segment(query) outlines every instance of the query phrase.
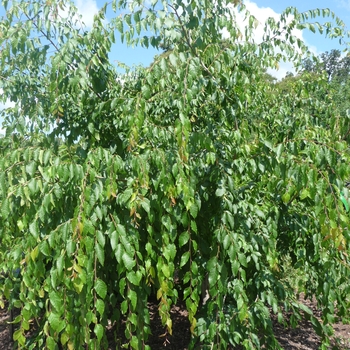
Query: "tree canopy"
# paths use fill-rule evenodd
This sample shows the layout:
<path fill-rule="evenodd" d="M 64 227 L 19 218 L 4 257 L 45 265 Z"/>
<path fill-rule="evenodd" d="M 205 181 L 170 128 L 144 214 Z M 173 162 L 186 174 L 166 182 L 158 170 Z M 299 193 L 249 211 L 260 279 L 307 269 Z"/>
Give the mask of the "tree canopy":
<path fill-rule="evenodd" d="M 73 5 L 67 1 L 3 1 L 6 11 L 0 22 L 0 84 L 3 102 L 10 98 L 16 105 L 1 111 L 7 135 L 0 139 L 0 237 L 1 305 L 6 300 L 20 311 L 14 338 L 19 347 L 57 349 L 106 348 L 106 328 L 110 321 L 116 329 L 117 344 L 121 348 L 148 349 L 147 340 L 150 333 L 150 317 L 146 302 L 152 294 L 156 296 L 166 336 L 171 340 L 172 329 L 171 306 L 180 299 L 185 302 L 192 331 L 191 347 L 222 349 L 240 344 L 247 349 L 278 348 L 271 325 L 273 313 L 284 324 L 283 310 L 291 314 L 290 323 L 295 326 L 304 312 L 322 338 L 324 350 L 328 345 L 335 317 L 349 318 L 349 217 L 339 195 L 349 198 L 349 115 L 337 109 L 334 91 L 329 85 L 329 75 L 311 69 L 278 83 L 268 78 L 266 70 L 277 67 L 281 60 L 290 60 L 300 72 L 310 50 L 292 33 L 296 29 L 322 30 L 329 37 L 345 38 L 344 24 L 327 9 L 301 13 L 294 7 L 286 8 L 278 21 L 271 19 L 266 22 L 262 43 L 254 42 L 255 20 L 240 2 L 198 0 L 185 3 L 179 0 L 157 1 L 113 1 L 102 8 L 90 30 L 81 25 Z M 126 68 L 126 74 L 120 74 L 108 59 L 115 40 L 146 47 L 166 48 L 168 53 L 157 56 L 150 67 Z M 322 309 L 321 322 L 296 296 L 301 290 L 309 298 L 315 297 Z M 286 276 L 289 268 L 302 276 L 296 286 Z M 336 20 L 334 24 L 309 21 L 321 16 Z M 121 320 L 126 321 L 125 342 L 120 336 Z M 104 20 L 108 6 L 115 12 L 115 18 Z M 237 14 L 246 18 L 244 28 L 238 25 Z M 203 303 L 203 285 L 209 298 Z M 36 332 L 28 338 L 34 320 Z"/>

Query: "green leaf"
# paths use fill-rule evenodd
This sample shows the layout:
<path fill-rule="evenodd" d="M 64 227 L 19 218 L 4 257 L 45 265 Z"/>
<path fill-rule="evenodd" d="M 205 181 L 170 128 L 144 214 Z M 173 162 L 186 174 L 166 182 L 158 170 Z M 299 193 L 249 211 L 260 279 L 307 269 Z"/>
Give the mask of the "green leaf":
<path fill-rule="evenodd" d="M 50 336 L 49 335 L 46 339 L 46 345 L 47 349 L 53 350 L 56 349 L 57 344 L 56 343 L 54 339 L 55 338 L 53 338 Z"/>
<path fill-rule="evenodd" d="M 78 277 L 76 277 L 73 281 L 73 285 L 76 292 L 79 294 L 82 292 L 84 286 L 84 282 Z"/>
<path fill-rule="evenodd" d="M 35 261 L 38 256 L 39 252 L 39 247 L 38 246 L 34 247 L 31 251 L 30 254 L 32 261 Z"/>
<path fill-rule="evenodd" d="M 238 260 L 234 260 L 231 265 L 232 266 L 232 270 L 233 276 L 237 276 L 238 270 L 239 270 L 240 264 Z"/>
<path fill-rule="evenodd" d="M 190 212 L 192 217 L 195 218 L 197 217 L 198 213 L 198 206 L 194 203 L 193 203 L 190 208 Z"/>
<path fill-rule="evenodd" d="M 238 259 L 241 265 L 244 265 L 242 266 L 247 267 L 247 259 L 245 254 L 243 253 L 238 253 Z"/>
<path fill-rule="evenodd" d="M 24 225 L 22 221 L 20 220 L 17 221 L 17 226 L 20 231 L 23 231 L 24 227 Z"/>
<path fill-rule="evenodd" d="M 52 290 L 52 291 L 49 292 L 49 300 L 51 304 L 54 308 L 58 317 L 61 316 L 64 310 L 64 303 L 62 303 L 62 295 L 57 292 Z"/>
<path fill-rule="evenodd" d="M 284 149 L 284 145 L 282 143 L 277 146 L 275 152 L 276 150 L 276 156 L 278 160 L 281 156 Z"/>
<path fill-rule="evenodd" d="M 225 188 L 218 188 L 215 193 L 215 194 L 217 197 L 221 197 L 224 196 L 225 192 L 226 192 Z"/>
<path fill-rule="evenodd" d="M 137 293 L 133 290 L 129 290 L 127 298 L 131 301 L 131 305 L 132 305 L 134 311 L 136 309 L 137 301 Z"/>
<path fill-rule="evenodd" d="M 99 220 L 100 221 L 104 220 L 103 219 L 103 214 L 101 208 L 98 206 L 96 206 L 95 211 L 95 213 L 97 217 Z"/>
<path fill-rule="evenodd" d="M 7 189 L 5 177 L 5 172 L 1 172 L 3 173 L 0 173 L 0 191 L 1 189 L 0 196 L 1 194 L 4 198 L 5 197 L 5 193 L 7 193 Z"/>
<path fill-rule="evenodd" d="M 45 167 L 48 163 L 51 156 L 51 151 L 52 150 L 49 149 L 45 150 L 43 160 L 43 165 L 45 165 Z"/>
<path fill-rule="evenodd" d="M 38 183 L 36 179 L 31 179 L 28 184 L 28 188 L 31 194 L 31 195 L 35 195 L 37 192 L 39 188 L 38 187 Z"/>
<path fill-rule="evenodd" d="M 124 32 L 123 24 L 123 20 L 121 19 L 117 19 L 116 23 L 116 27 L 119 32 L 122 33 Z"/>
<path fill-rule="evenodd" d="M 143 85 L 141 90 L 144 98 L 147 99 L 149 99 L 151 96 L 151 90 L 149 86 L 147 85 Z"/>
<path fill-rule="evenodd" d="M 181 257 L 180 264 L 180 268 L 184 266 L 188 261 L 190 257 L 190 252 L 188 251 L 184 253 Z"/>
<path fill-rule="evenodd" d="M 97 299 L 96 302 L 96 310 L 99 312 L 101 319 L 104 314 L 105 308 L 105 302 L 103 300 L 99 299 Z"/>
<path fill-rule="evenodd" d="M 297 305 L 299 306 L 298 307 L 302 310 L 309 315 L 313 315 L 313 313 L 311 309 L 305 305 L 301 303 Z"/>
<path fill-rule="evenodd" d="M 172 53 L 168 56 L 171 63 L 175 68 L 177 65 L 178 60 L 176 56 Z"/>
<path fill-rule="evenodd" d="M 124 264 L 124 265 L 128 271 L 132 270 L 136 264 L 136 260 L 135 262 L 134 258 L 129 255 L 124 251 L 122 255 L 122 260 Z"/>
<path fill-rule="evenodd" d="M 282 200 L 284 204 L 288 204 L 290 200 L 291 197 L 289 193 L 287 192 L 282 196 Z"/>
<path fill-rule="evenodd" d="M 306 198 L 310 198 L 310 193 L 307 189 L 303 189 L 300 194 L 300 199 L 302 200 Z"/>
<path fill-rule="evenodd" d="M 164 264 L 162 266 L 162 271 L 165 277 L 168 278 L 170 277 L 170 269 L 168 265 Z M 181 267 L 181 262 L 180 265 Z"/>
<path fill-rule="evenodd" d="M 341 192 L 340 197 L 341 201 L 343 204 L 345 208 L 346 212 L 349 212 L 350 209 L 348 201 L 346 199 L 342 193 Z"/>
<path fill-rule="evenodd" d="M 101 279 L 97 279 L 95 282 L 95 284 L 94 288 L 97 294 L 103 299 L 106 297 L 107 291 L 107 287 L 106 283 L 102 280 Z"/>
<path fill-rule="evenodd" d="M 63 271 L 64 265 L 65 260 L 63 255 L 61 255 L 57 258 L 56 262 L 57 268 L 57 270 L 59 274 Z"/>
<path fill-rule="evenodd" d="M 96 234 L 97 240 L 98 242 L 102 249 L 103 248 L 105 247 L 105 243 L 106 241 L 104 233 L 98 230 L 97 232 L 96 230 Z"/>
<path fill-rule="evenodd" d="M 114 98 L 111 103 L 111 109 L 114 110 L 117 105 L 119 101 L 119 98 Z"/>
<path fill-rule="evenodd" d="M 197 233 L 198 231 L 196 221 L 192 220 L 191 221 L 191 228 L 193 232 Z"/>
<path fill-rule="evenodd" d="M 35 173 L 36 169 L 36 163 L 34 162 L 30 162 L 32 163 L 27 164 L 25 168 L 27 173 L 28 173 L 30 177 L 33 177 Z"/>
<path fill-rule="evenodd" d="M 90 133 L 93 135 L 95 134 L 95 128 L 93 123 L 89 123 L 87 127 Z"/>
<path fill-rule="evenodd" d="M 311 325 L 312 324 L 315 331 L 317 335 L 321 337 L 324 336 L 323 329 L 322 325 L 316 317 L 312 316 L 310 318 Z"/>
<path fill-rule="evenodd" d="M 191 271 L 194 276 L 198 275 L 198 267 L 197 263 L 193 260 L 191 263 Z"/>
<path fill-rule="evenodd" d="M 94 332 L 96 335 L 99 342 L 101 341 L 104 334 L 104 327 L 100 324 L 96 324 L 94 328 Z"/>
<path fill-rule="evenodd" d="M 189 241 L 190 235 L 188 231 L 186 231 L 182 233 L 179 237 L 179 247 L 182 247 L 183 246 Z"/>
<path fill-rule="evenodd" d="M 147 198 L 143 198 L 142 202 L 141 200 L 141 205 L 146 212 L 147 213 L 151 212 L 150 211 L 150 202 Z"/>
<path fill-rule="evenodd" d="M 118 224 L 116 228 L 119 235 L 122 236 L 126 236 L 126 234 L 125 227 L 123 225 L 119 224 Z"/>
<path fill-rule="evenodd" d="M 95 246 L 95 252 L 98 260 L 102 266 L 104 266 L 105 258 L 105 252 L 103 248 L 102 248 L 98 242 L 97 242 Z"/>
<path fill-rule="evenodd" d="M 22 329 L 20 329 L 16 330 L 13 334 L 13 340 L 18 341 L 19 344 L 24 345 L 26 339 L 25 338 L 22 332 L 23 332 Z"/>
<path fill-rule="evenodd" d="M 140 348 L 139 343 L 139 338 L 136 336 L 132 336 L 131 341 L 130 339 L 130 344 L 133 350 L 134 349 L 138 349 Z"/>
<path fill-rule="evenodd" d="M 114 251 L 115 253 L 118 243 L 118 235 L 116 231 L 112 231 L 110 235 L 110 241 L 113 253 Z"/>
<path fill-rule="evenodd" d="M 135 271 L 131 271 L 127 273 L 126 277 L 128 280 L 130 282 L 136 286 L 139 286 L 142 276 L 143 275 L 139 272 L 141 271 L 133 272 Z"/>
<path fill-rule="evenodd" d="M 126 278 L 121 278 L 119 281 L 119 291 L 121 295 L 124 295 L 124 291 L 126 286 Z"/>
<path fill-rule="evenodd" d="M 9 200 L 7 198 L 2 201 L 1 211 L 1 215 L 2 213 L 3 218 L 7 218 L 10 214 L 10 209 Z"/>
<path fill-rule="evenodd" d="M 32 235 L 33 237 L 37 239 L 39 236 L 39 230 L 37 221 L 32 222 L 29 226 L 29 231 Z"/>
<path fill-rule="evenodd" d="M 216 257 L 214 257 L 209 260 L 207 265 L 208 275 L 208 279 L 210 287 L 213 287 L 217 282 L 219 275 L 218 267 L 217 265 L 217 261 Z"/>
<path fill-rule="evenodd" d="M 39 246 L 40 252 L 42 253 L 46 256 L 50 256 L 50 248 L 48 243 L 47 240 L 45 240 L 41 242 Z"/>
<path fill-rule="evenodd" d="M 66 324 L 65 320 L 60 318 L 60 316 L 52 312 L 51 312 L 48 318 L 50 325 L 55 332 L 59 333 L 65 328 Z"/>
<path fill-rule="evenodd" d="M 128 302 L 129 301 L 125 300 L 121 303 L 121 310 L 122 314 L 123 314 L 125 315 L 128 309 Z"/>
<path fill-rule="evenodd" d="M 60 339 L 63 346 L 64 345 L 69 341 L 69 334 L 67 332 L 63 332 L 61 335 Z"/>

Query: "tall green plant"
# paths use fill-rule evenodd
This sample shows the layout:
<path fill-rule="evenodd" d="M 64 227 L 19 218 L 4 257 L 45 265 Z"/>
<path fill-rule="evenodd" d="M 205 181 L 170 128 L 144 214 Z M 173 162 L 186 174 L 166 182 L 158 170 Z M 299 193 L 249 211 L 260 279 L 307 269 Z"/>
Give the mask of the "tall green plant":
<path fill-rule="evenodd" d="M 308 48 L 292 34 L 295 28 L 323 29 L 322 25 L 306 22 L 320 15 L 335 17 L 329 10 L 300 13 L 294 8 L 288 8 L 277 22 L 271 19 L 266 24 L 263 42 L 253 41 L 255 20 L 240 3 L 193 1 L 187 4 L 177 0 L 151 3 L 118 1 L 111 4 L 112 10 L 124 12 L 108 22 L 103 21 L 107 6 L 103 7 L 90 31 L 79 27 L 74 8 L 67 2 L 2 2 L 8 11 L 1 21 L 1 87 L 4 91 L 3 100 L 10 97 L 17 106 L 3 111 L 7 136 L 0 139 L 0 179 L 1 227 L 0 270 L 4 272 L 0 295 L 20 311 L 14 338 L 22 348 L 105 348 L 107 322 L 115 323 L 119 348 L 148 349 L 147 340 L 151 330 L 147 301 L 154 293 L 159 303 L 159 313 L 169 339 L 172 333 L 171 307 L 180 298 L 185 301 L 193 337 L 191 347 L 225 348 L 241 343 L 246 349 L 259 348 L 264 344 L 278 348 L 271 326 L 271 315 L 276 314 L 283 323 L 283 310 L 289 311 L 294 325 L 305 312 L 327 346 L 334 315 L 347 316 L 349 265 L 348 257 L 349 241 L 348 218 L 338 196 L 350 174 L 348 145 L 338 136 L 346 131 L 346 121 L 332 114 L 332 105 L 317 92 L 324 84 L 312 85 L 303 75 L 287 97 L 274 83 L 266 80 L 266 70 L 285 58 L 299 65 Z M 127 44 L 169 48 L 167 54 L 158 56 L 150 67 L 131 69 L 121 77 L 107 59 L 115 38 L 115 30 Z M 310 296 L 315 296 L 322 307 L 322 323 L 296 299 L 293 288 L 284 280 L 282 260 L 288 256 L 293 267 L 307 275 L 307 284 L 299 286 Z M 327 35 L 343 37 L 343 24 L 338 18 L 336 27 L 325 24 Z M 239 28 L 236 13 L 247 15 L 246 28 Z M 126 320 L 125 343 L 119 329 L 122 318 Z M 34 320 L 37 334 L 25 338 Z"/>

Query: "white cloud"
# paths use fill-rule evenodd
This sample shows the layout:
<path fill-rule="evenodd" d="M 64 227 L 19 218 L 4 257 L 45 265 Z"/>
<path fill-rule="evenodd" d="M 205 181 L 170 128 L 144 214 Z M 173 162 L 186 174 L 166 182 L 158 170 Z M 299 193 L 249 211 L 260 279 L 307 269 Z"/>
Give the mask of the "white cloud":
<path fill-rule="evenodd" d="M 276 12 L 272 8 L 268 7 L 260 7 L 254 2 L 249 0 L 245 0 L 244 3 L 248 11 L 255 17 L 257 21 L 257 25 L 254 31 L 253 39 L 255 43 L 259 44 L 263 41 L 264 31 L 265 24 L 268 18 L 272 18 L 277 21 L 280 19 L 281 14 Z M 278 70 L 270 69 L 267 71 L 278 79 L 283 78 L 287 72 L 295 72 L 294 65 L 290 62 L 285 62 L 281 61 Z M 236 13 L 236 18 L 238 26 L 241 28 L 242 33 L 244 33 L 244 28 L 248 22 L 244 17 L 244 13 Z M 307 44 L 304 38 L 301 30 L 295 29 L 292 31 L 292 35 L 301 40 L 306 44 Z M 317 55 L 318 54 L 317 49 L 313 46 L 309 46 L 310 51 Z M 228 37 L 228 33 L 224 31 L 222 35 Z M 294 49 L 298 50 L 297 44 Z M 293 19 L 290 15 L 290 21 Z M 277 47 L 276 54 L 279 50 Z M 283 39 L 283 34 L 281 38 Z"/>
<path fill-rule="evenodd" d="M 80 15 L 83 17 L 81 18 L 82 22 L 84 22 L 87 27 L 92 27 L 93 23 L 94 17 L 98 12 L 99 10 L 97 4 L 95 0 L 76 0 L 76 6 Z"/>
<path fill-rule="evenodd" d="M 3 120 L 0 116 L 0 135 L 5 135 L 6 131 L 3 127 Z M 1 110 L 1 105 L 0 108 Z"/>
<path fill-rule="evenodd" d="M 15 103 L 10 101 L 8 98 L 5 103 L 0 103 L 0 110 L 7 109 L 5 108 L 10 108 L 15 106 Z M 0 135 L 4 135 L 6 131 L 5 130 L 2 126 L 3 121 L 0 117 Z M 0 88 L 0 95 L 4 94 L 3 93 L 3 89 Z"/>
<path fill-rule="evenodd" d="M 15 105 L 15 103 L 10 101 L 11 100 L 8 100 L 4 103 L 0 103 L 0 109 L 4 109 L 14 107 Z"/>
<path fill-rule="evenodd" d="M 10 101 L 8 98 L 7 101 L 4 103 L 0 103 L 0 110 L 7 108 L 14 107 L 15 105 L 15 103 Z M 4 94 L 3 93 L 3 89 L 0 88 L 0 95 Z"/>
<path fill-rule="evenodd" d="M 278 69 L 274 69 L 270 68 L 267 70 L 267 72 L 279 80 L 283 79 L 286 75 L 287 72 L 290 72 L 295 73 L 294 65 L 289 62 L 281 62 Z"/>
<path fill-rule="evenodd" d="M 94 16 L 98 13 L 99 9 L 96 0 L 75 0 L 74 2 L 77 9 L 77 13 L 73 18 L 73 22 L 75 22 L 79 24 L 84 24 L 87 28 L 91 28 L 93 24 L 94 18 Z M 63 9 L 59 9 L 59 16 L 62 18 L 67 18 L 69 13 L 69 6 Z"/>
<path fill-rule="evenodd" d="M 0 136 L 3 135 L 1 136 L 5 136 L 6 132 L 6 129 L 4 128 L 3 127 L 2 123 L 3 125 L 3 121 L 0 117 Z"/>

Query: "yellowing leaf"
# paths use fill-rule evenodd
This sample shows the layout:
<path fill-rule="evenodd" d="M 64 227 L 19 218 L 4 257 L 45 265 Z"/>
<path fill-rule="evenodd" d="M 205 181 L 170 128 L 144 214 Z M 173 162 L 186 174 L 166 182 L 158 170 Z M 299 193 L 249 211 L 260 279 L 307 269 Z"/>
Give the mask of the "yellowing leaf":
<path fill-rule="evenodd" d="M 39 247 L 37 246 L 33 249 L 32 250 L 30 254 L 32 260 L 35 261 L 38 255 L 39 251 Z"/>

